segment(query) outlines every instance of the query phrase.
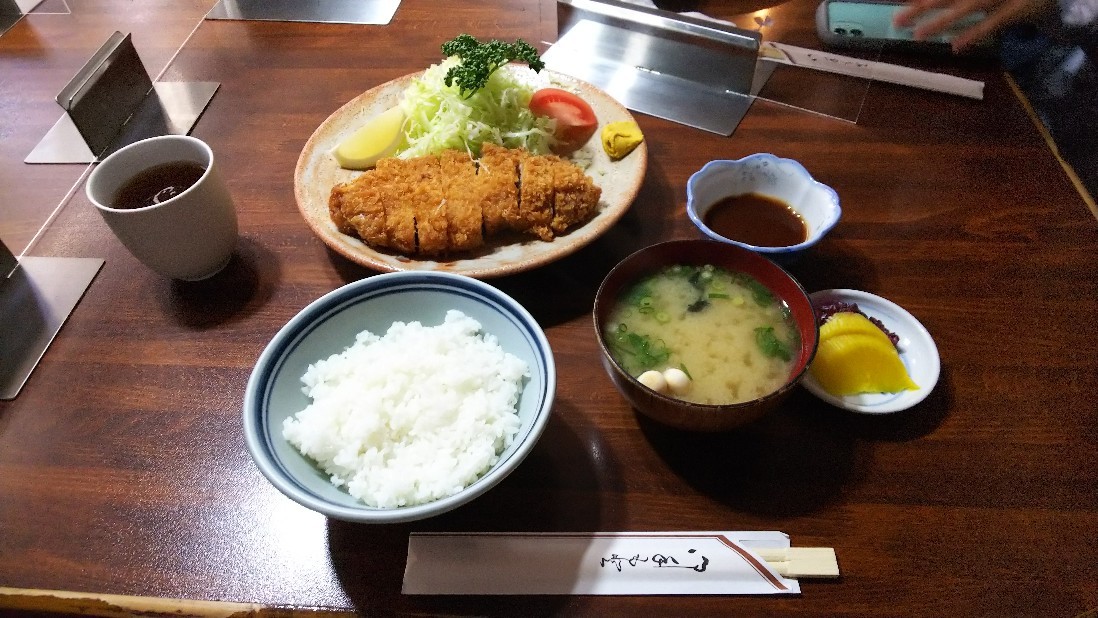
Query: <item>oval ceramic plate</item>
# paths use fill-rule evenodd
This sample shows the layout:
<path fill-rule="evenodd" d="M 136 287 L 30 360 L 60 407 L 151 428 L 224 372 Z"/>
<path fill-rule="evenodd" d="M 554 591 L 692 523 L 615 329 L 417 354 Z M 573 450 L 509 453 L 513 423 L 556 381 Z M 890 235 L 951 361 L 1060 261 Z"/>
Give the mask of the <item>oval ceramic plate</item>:
<path fill-rule="evenodd" d="M 565 257 L 598 238 L 623 216 L 633 202 L 643 180 L 647 162 L 647 149 L 643 142 L 629 155 L 620 161 L 611 161 L 599 144 L 598 131 L 585 148 L 594 159 L 585 172 L 603 189 L 598 212 L 592 219 L 549 242 L 533 239 L 507 244 L 490 244 L 481 251 L 450 261 L 421 260 L 383 249 L 374 249 L 356 238 L 339 232 L 329 216 L 328 201 L 332 186 L 356 178 L 361 172 L 341 169 L 329 151 L 369 118 L 397 104 L 406 88 L 420 73 L 399 78 L 371 89 L 345 104 L 320 125 L 307 142 L 298 160 L 294 176 L 296 202 L 305 220 L 319 238 L 333 250 L 358 264 L 382 271 L 425 270 L 443 271 L 481 278 L 518 273 Z M 588 83 L 548 70 L 542 70 L 552 84 L 579 93 L 595 110 L 600 127 L 610 122 L 634 119 L 628 111 L 605 92 Z M 503 70 L 525 68 L 507 66 Z"/>
<path fill-rule="evenodd" d="M 880 414 L 896 412 L 910 408 L 926 398 L 936 385 L 940 374 L 940 357 L 936 346 L 930 334 L 920 322 L 906 310 L 886 299 L 866 292 L 845 289 L 821 290 L 810 295 L 814 305 L 837 301 L 857 304 L 859 309 L 868 316 L 881 320 L 887 328 L 899 336 L 898 347 L 901 359 L 919 389 L 892 394 L 863 394 L 851 396 L 837 397 L 828 393 L 815 381 L 810 372 L 806 373 L 802 383 L 810 392 L 827 402 L 844 409 L 867 414 Z"/>

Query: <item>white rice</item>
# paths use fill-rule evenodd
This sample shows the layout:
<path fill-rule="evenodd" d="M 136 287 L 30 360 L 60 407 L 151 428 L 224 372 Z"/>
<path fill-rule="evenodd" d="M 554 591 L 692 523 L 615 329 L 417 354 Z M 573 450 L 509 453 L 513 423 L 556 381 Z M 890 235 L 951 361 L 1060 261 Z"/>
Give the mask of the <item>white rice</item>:
<path fill-rule="evenodd" d="M 528 367 L 524 361 L 502 349 L 493 335 L 481 332 L 481 324 L 459 311 L 450 310 L 442 324 L 430 328 L 417 322 L 394 322 L 383 338 L 364 330 L 347 350 L 311 365 L 302 377 L 303 391 L 313 402 L 284 423 L 283 436 L 301 453 L 317 462 L 334 484 L 371 507 L 390 508 L 426 503 L 457 493 L 483 475 L 511 443 L 520 425 L 516 408 Z"/>

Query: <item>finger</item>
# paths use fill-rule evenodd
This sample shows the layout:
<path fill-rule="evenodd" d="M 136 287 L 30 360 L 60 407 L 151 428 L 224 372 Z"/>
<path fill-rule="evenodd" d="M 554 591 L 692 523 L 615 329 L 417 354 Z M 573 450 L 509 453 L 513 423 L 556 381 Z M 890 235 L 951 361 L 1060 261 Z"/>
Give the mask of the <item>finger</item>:
<path fill-rule="evenodd" d="M 898 27 L 906 27 L 912 25 L 918 17 L 924 14 L 928 11 L 945 5 L 950 0 L 915 0 L 893 15 L 893 24 Z"/>
<path fill-rule="evenodd" d="M 985 20 L 967 29 L 960 33 L 952 40 L 951 45 L 953 52 L 960 53 L 964 51 L 977 42 L 982 40 L 995 30 L 994 24 L 989 24 L 989 20 Z"/>
<path fill-rule="evenodd" d="M 1007 26 L 1030 17 L 1033 11 L 1033 5 L 1027 0 L 1010 0 L 992 13 L 988 14 L 986 18 L 959 34 L 952 42 L 953 52 L 960 52 Z"/>
<path fill-rule="evenodd" d="M 964 1 L 953 5 L 930 19 L 916 26 L 913 32 L 913 37 L 917 40 L 922 40 L 940 33 L 956 23 L 961 19 L 981 8 L 981 3 L 977 1 Z"/>

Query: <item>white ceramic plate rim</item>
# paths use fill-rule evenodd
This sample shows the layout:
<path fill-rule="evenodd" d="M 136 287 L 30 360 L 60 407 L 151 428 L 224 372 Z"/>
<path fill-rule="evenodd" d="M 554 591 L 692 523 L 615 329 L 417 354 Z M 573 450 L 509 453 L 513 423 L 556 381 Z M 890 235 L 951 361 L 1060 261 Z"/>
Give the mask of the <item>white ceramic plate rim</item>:
<path fill-rule="evenodd" d="M 878 318 L 892 331 L 900 337 L 898 345 L 900 357 L 912 378 L 920 388 L 914 391 L 905 391 L 894 394 L 867 394 L 839 397 L 827 393 L 815 380 L 810 371 L 805 374 L 802 384 L 817 397 L 833 405 L 851 411 L 868 414 L 887 414 L 909 409 L 924 400 L 935 387 L 940 376 L 941 364 L 938 349 L 927 329 L 910 313 L 898 305 L 886 299 L 867 292 L 849 289 L 833 289 L 814 292 L 810 296 L 814 305 L 832 301 L 840 301 L 857 304 L 860 310 L 870 317 Z"/>

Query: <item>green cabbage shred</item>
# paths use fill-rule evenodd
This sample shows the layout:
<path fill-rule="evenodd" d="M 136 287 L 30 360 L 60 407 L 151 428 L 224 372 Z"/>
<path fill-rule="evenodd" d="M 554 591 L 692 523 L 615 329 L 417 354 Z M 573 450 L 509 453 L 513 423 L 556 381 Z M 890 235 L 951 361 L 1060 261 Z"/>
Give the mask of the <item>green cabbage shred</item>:
<path fill-rule="evenodd" d="M 532 70 L 498 71 L 494 65 L 480 88 L 470 92 L 463 90 L 463 84 L 448 77 L 452 69 L 461 66 L 462 57 L 454 55 L 430 67 L 405 90 L 400 104 L 405 116 L 405 142 L 397 153 L 400 158 L 408 158 L 436 154 L 447 149 L 462 150 L 479 157 L 482 143 L 490 142 L 509 148 L 524 148 L 535 154 L 545 154 L 550 151 L 555 123 L 551 119 L 534 115 L 529 109 L 530 98 L 540 85 L 535 82 Z"/>

